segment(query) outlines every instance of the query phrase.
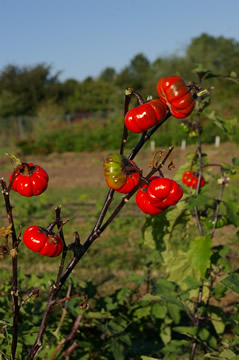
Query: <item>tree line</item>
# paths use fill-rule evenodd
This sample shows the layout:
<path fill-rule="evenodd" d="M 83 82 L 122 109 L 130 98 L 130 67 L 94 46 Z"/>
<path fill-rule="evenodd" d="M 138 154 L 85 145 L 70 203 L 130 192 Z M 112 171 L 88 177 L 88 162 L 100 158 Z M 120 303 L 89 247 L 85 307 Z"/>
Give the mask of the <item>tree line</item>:
<path fill-rule="evenodd" d="M 7 117 L 24 115 L 61 114 L 87 112 L 108 111 L 122 109 L 124 98 L 124 89 L 130 87 L 142 93 L 145 97 L 149 95 L 156 96 L 155 89 L 159 78 L 171 74 L 178 74 L 186 80 L 196 80 L 192 72 L 200 63 L 203 69 L 208 69 L 217 74 L 221 74 L 223 80 L 217 78 L 209 80 L 211 85 L 213 80 L 213 95 L 219 111 L 229 116 L 232 111 L 238 113 L 238 83 L 226 81 L 226 77 L 233 72 L 234 74 L 239 73 L 239 42 L 234 39 L 228 39 L 221 36 L 216 38 L 205 33 L 192 39 L 182 56 L 176 54 L 166 57 L 160 57 L 151 63 L 143 53 L 136 54 L 127 66 L 118 72 L 112 67 L 106 67 L 97 78 L 88 77 L 84 80 L 68 79 L 63 82 L 59 80 L 60 71 L 53 74 L 50 65 L 43 63 L 33 66 L 20 66 L 9 64 L 0 71 L 0 117 Z"/>

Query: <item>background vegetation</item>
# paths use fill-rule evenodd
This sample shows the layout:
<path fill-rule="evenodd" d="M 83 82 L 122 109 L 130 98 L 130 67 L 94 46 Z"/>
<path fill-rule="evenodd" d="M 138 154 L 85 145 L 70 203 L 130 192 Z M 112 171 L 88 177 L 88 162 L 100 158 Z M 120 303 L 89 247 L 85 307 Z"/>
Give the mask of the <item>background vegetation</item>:
<path fill-rule="evenodd" d="M 153 138 L 158 146 L 179 145 L 184 137 L 190 145 L 185 152 L 175 149 L 172 156 L 177 169 L 163 172 L 180 183 L 183 172 L 190 169 L 203 169 L 206 185 L 199 194 L 184 186 L 184 197 L 178 205 L 155 217 L 142 214 L 133 201 L 128 202 L 124 209 L 84 257 L 62 289 L 51 312 L 42 350 L 37 357 L 42 360 L 65 359 L 96 360 L 174 360 L 189 359 L 194 343 L 198 347 L 191 359 L 239 360 L 239 325 L 238 306 L 239 282 L 238 265 L 239 251 L 237 246 L 239 221 L 238 198 L 239 155 L 238 151 L 238 83 L 226 81 L 229 76 L 236 79 L 239 62 L 239 44 L 232 39 L 217 38 L 204 34 L 192 41 L 184 55 L 157 59 L 151 64 L 143 54 L 136 55 L 127 67 L 117 74 L 113 68 L 106 68 L 97 79 L 89 78 L 82 82 L 71 79 L 61 83 L 58 74 L 51 75 L 51 67 L 43 63 L 33 68 L 8 65 L 0 74 L 0 114 L 3 119 L 3 135 L 9 147 L 16 146 L 7 135 L 9 129 L 15 131 L 10 122 L 13 117 L 38 116 L 34 122 L 29 123 L 28 136 L 18 142 L 18 148 L 27 160 L 35 160 L 49 171 L 50 183 L 47 192 L 36 198 L 24 199 L 11 191 L 15 223 L 18 234 L 31 224 L 47 227 L 54 217 L 54 208 L 61 203 L 63 217 L 71 220 L 63 227 L 67 245 L 73 240 L 75 229 L 80 232 L 82 239 L 90 232 L 101 209 L 107 190 L 103 179 L 102 160 L 106 152 L 98 152 L 105 148 L 109 152 L 119 148 L 123 121 L 122 112 L 124 89 L 130 85 L 145 96 L 149 94 L 155 95 L 155 87 L 159 78 L 170 73 L 178 74 L 188 80 L 193 80 L 192 70 L 200 63 L 202 73 L 207 67 L 212 71 L 204 85 L 210 87 L 213 102 L 201 116 L 203 130 L 201 139 L 204 144 L 214 142 L 215 135 L 220 135 L 222 140 L 236 143 L 227 142 L 218 149 L 211 145 L 203 145 L 202 164 L 197 161 L 197 132 L 192 122 L 169 119 Z M 17 358 L 23 360 L 34 343 L 59 263 L 59 259 L 48 259 L 28 251 L 21 242 L 19 246 L 19 290 L 20 308 Z M 4 200 L 0 198 L 2 225 L 1 229 L 0 318 L 0 359 L 9 360 L 12 337 L 12 296 L 11 257 L 5 254 L 7 218 L 4 210 Z M 140 167 L 146 167 L 152 156 L 150 149 L 145 148 L 136 160 Z M 227 218 L 223 227 L 212 229 L 206 219 Z M 0 169 L 6 180 L 12 168 L 9 162 L 1 160 Z M 63 118 L 68 113 L 77 114 L 79 122 L 64 123 Z M 127 148 L 137 144 L 138 135 L 130 134 Z M 194 208 L 200 216 L 203 232 L 200 237 Z M 88 177 L 81 173 L 80 166 L 83 160 L 89 168 Z M 121 194 L 116 194 L 110 209 L 121 200 Z M 33 289 L 38 289 L 39 296 L 26 298 Z M 207 164 L 219 162 L 220 172 Z M 93 151 L 90 156 L 81 151 Z M 222 74 L 219 78 L 213 78 L 216 73 Z M 222 187 L 224 192 L 222 201 L 220 195 Z M 69 249 L 67 260 L 73 255 Z M 44 156 L 53 152 L 62 153 Z M 203 288 L 203 297 L 198 298 Z"/>
<path fill-rule="evenodd" d="M 59 82 L 59 73 L 52 74 L 51 66 L 43 63 L 33 67 L 19 67 L 15 65 L 7 65 L 0 73 L 0 122 L 6 136 L 1 135 L 2 144 L 16 143 L 16 136 L 12 138 L 13 133 L 18 136 L 20 152 L 24 154 L 29 153 L 44 153 L 85 150 L 90 151 L 104 149 L 118 147 L 119 122 L 121 121 L 124 97 L 124 89 L 130 86 L 142 93 L 145 98 L 149 95 L 156 96 L 156 86 L 158 79 L 166 74 L 178 74 L 186 80 L 196 80 L 196 75 L 191 71 L 200 64 L 214 74 L 221 74 L 220 78 L 209 77 L 205 82 L 205 87 L 210 86 L 212 101 L 210 112 L 215 111 L 220 117 L 228 120 L 239 115 L 238 83 L 226 80 L 230 74 L 236 80 L 239 67 L 239 43 L 233 39 L 229 39 L 204 34 L 193 39 L 182 56 L 175 55 L 159 58 L 151 63 L 144 54 L 137 54 L 124 69 L 117 73 L 114 68 L 108 67 L 96 78 L 88 78 L 81 82 L 74 79 L 69 79 L 63 82 Z M 163 145 L 169 142 L 179 145 L 184 135 L 184 130 L 177 119 L 171 119 L 155 140 Z M 216 135 L 220 135 L 222 141 L 228 140 L 227 134 L 215 129 L 211 122 L 207 124 L 207 116 L 204 115 L 204 126 L 203 141 L 209 143 L 213 142 Z M 239 126 L 235 126 L 234 134 L 232 141 L 239 142 Z M 193 130 L 187 142 L 194 143 Z"/>

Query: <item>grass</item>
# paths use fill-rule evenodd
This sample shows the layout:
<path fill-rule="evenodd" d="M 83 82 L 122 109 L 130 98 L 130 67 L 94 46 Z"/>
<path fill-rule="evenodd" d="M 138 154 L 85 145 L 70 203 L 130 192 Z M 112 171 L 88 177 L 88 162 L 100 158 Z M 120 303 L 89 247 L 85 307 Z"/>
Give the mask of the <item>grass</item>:
<path fill-rule="evenodd" d="M 17 232 L 24 231 L 26 227 L 32 224 L 45 227 L 54 220 L 56 206 L 62 205 L 62 219 L 70 219 L 64 228 L 67 245 L 74 241 L 74 232 L 79 231 L 82 243 L 91 232 L 108 191 L 102 178 L 102 157 L 99 153 L 91 154 L 89 158 L 87 154 L 71 154 L 51 155 L 47 157 L 34 157 L 39 164 L 43 164 L 52 171 L 56 171 L 55 178 L 50 182 L 47 191 L 40 196 L 32 198 L 24 198 L 13 192 L 11 194 L 11 201 L 14 207 L 13 211 Z M 146 254 L 140 249 L 140 242 L 142 238 L 141 230 L 145 217 L 136 206 L 133 198 L 126 205 L 124 210 L 120 213 L 96 242 L 92 246 L 83 258 L 75 271 L 79 278 L 84 279 L 93 277 L 99 281 L 108 278 L 124 278 L 127 274 L 140 270 L 140 264 Z M 59 259 L 50 259 L 31 252 L 21 243 L 19 249 L 19 264 L 24 272 L 37 271 L 39 274 L 46 271 L 55 272 L 59 263 Z M 209 153 L 210 161 L 223 161 L 230 162 L 231 154 L 239 156 L 239 148 L 234 144 L 224 144 L 219 149 L 212 146 L 203 146 L 203 151 Z M 79 186 L 84 176 L 80 167 L 83 161 L 85 167 L 93 166 L 95 173 L 91 176 L 98 179 L 99 185 L 95 186 L 89 178 L 89 185 Z M 237 183 L 232 183 L 225 193 L 225 199 L 235 198 L 239 196 Z M 139 164 L 147 165 L 152 155 L 149 150 L 144 150 L 138 157 Z M 173 159 L 178 168 L 185 158 L 185 153 L 176 149 L 173 154 Z M 0 171 L 5 174 L 9 173 L 12 165 L 9 159 L 5 158 L 0 164 Z M 0 197 L 0 213 L 2 225 L 7 225 L 7 219 L 5 214 L 3 197 Z M 64 165 L 72 162 L 72 169 L 80 168 L 69 183 L 70 169 L 65 170 Z M 116 193 L 108 215 L 121 199 L 121 194 Z M 11 263 L 10 258 L 6 258 L 2 264 L 3 268 L 10 269 Z M 217 187 L 211 186 L 211 196 L 217 195 L 218 191 Z M 225 234 L 218 231 L 219 243 L 224 238 Z M 194 147 L 188 147 L 187 152 L 194 150 Z M 72 254 L 70 252 L 66 260 L 69 260 Z M 232 241 L 229 233 L 227 241 Z M 165 175 L 170 174 L 165 168 Z"/>

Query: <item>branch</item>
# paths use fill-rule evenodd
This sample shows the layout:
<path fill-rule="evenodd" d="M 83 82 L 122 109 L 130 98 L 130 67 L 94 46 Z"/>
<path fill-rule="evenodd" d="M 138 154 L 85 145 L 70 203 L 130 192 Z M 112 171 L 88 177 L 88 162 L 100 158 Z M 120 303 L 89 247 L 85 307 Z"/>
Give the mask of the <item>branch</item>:
<path fill-rule="evenodd" d="M 6 210 L 9 223 L 11 227 L 12 247 L 15 251 L 12 257 L 12 292 L 11 292 L 13 300 L 13 332 L 12 336 L 11 355 L 14 360 L 17 347 L 18 331 L 18 326 L 19 312 L 20 308 L 18 302 L 18 279 L 17 256 L 17 250 L 19 242 L 16 234 L 13 217 L 12 212 L 12 207 L 10 203 L 9 193 L 10 187 L 8 188 L 5 181 L 2 179 L 0 180 L 2 189 L 2 193 L 4 197 L 5 205 Z"/>
<path fill-rule="evenodd" d="M 57 281 L 50 292 L 47 305 L 44 312 L 38 335 L 36 340 L 26 360 L 31 360 L 35 357 L 42 347 L 43 337 L 47 324 L 49 315 L 52 307 L 55 303 L 56 296 L 75 267 L 79 261 L 91 245 L 100 235 L 107 227 L 112 221 L 123 207 L 125 204 L 133 195 L 137 190 L 139 186 L 127 195 L 123 197 L 123 199 L 112 214 L 102 226 L 104 218 L 111 203 L 113 199 L 114 190 L 109 190 L 108 194 L 99 216 L 93 229 L 91 233 L 86 240 L 83 245 L 80 246 L 80 251 L 74 253 L 74 255 L 65 269 L 59 277 L 58 275 Z M 161 123 L 157 124 L 147 135 L 147 132 L 143 133 L 139 142 L 133 150 L 128 158 L 130 161 L 134 158 L 146 142 L 161 125 L 172 115 L 168 112 L 165 119 Z M 152 169 L 148 175 L 149 177 L 161 168 L 165 162 L 172 151 L 174 147 L 171 147 L 166 155 L 164 160 L 156 169 Z M 143 102 L 142 97 L 138 93 L 131 91 L 131 94 L 128 94 L 128 96 L 135 95 L 139 103 Z M 129 103 L 127 99 L 125 110 L 125 112 Z M 121 150 L 122 152 L 124 147 L 123 146 Z M 123 138 L 127 135 L 123 135 Z"/>
<path fill-rule="evenodd" d="M 143 132 L 139 141 L 135 148 L 132 151 L 128 157 L 129 160 L 133 160 L 140 150 L 144 145 L 146 141 L 148 141 L 158 128 L 162 126 L 165 121 L 172 115 L 170 114 L 172 113 L 168 112 L 164 120 L 159 123 L 156 125 L 147 133 L 147 131 Z"/>
<path fill-rule="evenodd" d="M 37 288 L 34 288 L 36 289 L 33 289 L 30 293 L 25 296 L 25 297 L 21 302 L 19 306 L 20 309 L 23 305 L 24 305 L 26 301 L 32 297 L 38 297 L 39 295 L 39 290 L 41 289 Z"/>

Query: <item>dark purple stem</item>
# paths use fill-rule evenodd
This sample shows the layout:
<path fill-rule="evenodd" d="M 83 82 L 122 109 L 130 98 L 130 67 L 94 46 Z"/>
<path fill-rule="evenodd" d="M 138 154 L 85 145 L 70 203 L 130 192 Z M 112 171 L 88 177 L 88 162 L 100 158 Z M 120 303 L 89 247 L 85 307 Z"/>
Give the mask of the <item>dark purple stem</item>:
<path fill-rule="evenodd" d="M 10 203 L 9 192 L 5 181 L 1 178 L 1 183 L 5 204 L 7 214 L 9 223 L 11 226 L 12 248 L 16 250 L 16 254 L 12 255 L 12 287 L 13 309 L 13 331 L 12 338 L 11 353 L 12 359 L 15 359 L 15 355 L 17 347 L 18 333 L 18 325 L 19 313 L 20 307 L 18 301 L 18 278 L 17 255 L 17 250 L 19 242 L 17 238 L 14 223 L 12 212 L 12 207 Z"/>

